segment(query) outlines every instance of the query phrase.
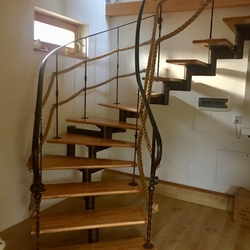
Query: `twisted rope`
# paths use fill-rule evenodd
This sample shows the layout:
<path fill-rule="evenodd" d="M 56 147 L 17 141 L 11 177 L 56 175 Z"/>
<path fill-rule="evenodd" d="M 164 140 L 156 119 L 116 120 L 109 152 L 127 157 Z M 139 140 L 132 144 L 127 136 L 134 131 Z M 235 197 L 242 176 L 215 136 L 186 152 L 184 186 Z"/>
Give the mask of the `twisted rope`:
<path fill-rule="evenodd" d="M 146 76 L 145 75 L 144 90 L 145 91 L 147 100 L 149 101 L 151 96 L 152 82 L 150 83 L 148 80 L 150 72 L 153 71 L 154 73 L 154 66 L 155 68 L 154 60 L 156 60 L 156 52 L 154 46 L 156 38 L 157 27 L 158 23 L 158 19 L 160 12 L 160 11 L 162 4 L 167 0 L 163 0 L 158 3 L 156 10 L 153 27 L 152 35 L 151 39 L 151 43 L 148 60 Z M 143 100 L 141 100 L 139 112 L 143 115 L 140 115 L 141 128 L 139 132 L 138 141 L 138 145 L 142 145 L 142 139 L 144 138 L 150 156 L 152 157 L 152 150 L 149 138 L 147 133 L 146 126 L 147 116 L 147 112 L 144 106 Z M 148 199 L 148 188 L 145 177 L 143 166 L 141 147 L 138 147 L 137 153 L 138 157 L 138 168 L 144 195 L 146 199 L 147 201 Z M 158 211 L 158 207 L 155 202 L 152 207 L 154 212 Z"/>
<path fill-rule="evenodd" d="M 156 40 L 157 20 L 159 14 L 160 8 L 167 0 L 159 0 L 156 10 L 152 35 L 152 39 L 140 44 L 140 46 L 150 45 L 150 51 L 149 55 L 148 60 L 147 70 L 141 70 L 141 73 L 146 71 L 146 75 L 144 85 L 144 90 L 146 94 L 147 99 L 149 100 L 152 92 L 152 85 L 154 77 L 156 60 L 157 50 L 158 45 L 162 42 L 175 36 L 181 32 L 189 26 L 204 10 L 212 0 L 206 0 L 198 11 L 196 11 L 194 15 L 178 28 L 172 32 Z M 138 167 L 143 190 L 145 196 L 148 200 L 148 191 L 143 168 L 142 153 L 141 148 L 142 138 L 144 138 L 150 157 L 152 153 L 152 148 L 148 136 L 146 128 L 147 112 L 144 107 L 143 103 L 141 101 L 139 110 L 140 114 L 141 128 L 139 132 L 138 141 L 137 153 L 138 159 Z M 89 62 L 104 58 L 120 51 L 124 51 L 129 50 L 134 48 L 134 46 L 128 46 L 130 47 L 116 49 L 105 54 L 86 60 Z M 52 122 L 54 111 L 56 107 L 54 103 L 51 108 L 51 109 L 46 128 L 44 133 L 43 138 L 41 143 L 43 144 L 47 137 Z M 44 107 L 47 101 L 53 86 L 55 78 L 55 72 L 53 72 L 51 77 L 50 82 L 42 103 L 42 107 Z M 86 91 L 84 87 L 75 94 L 67 99 L 59 103 L 58 106 L 62 105 L 72 100 L 84 91 Z M 58 72 L 58 74 L 63 74 L 73 70 L 78 67 L 85 63 L 82 61 L 75 65 L 64 70 Z M 108 80 L 93 86 L 86 88 L 88 90 L 96 88 L 106 84 L 117 78 L 117 77 L 113 77 Z M 33 202 L 31 199 L 30 212 L 30 216 L 34 215 L 34 211 L 32 211 L 34 206 Z M 31 158 L 30 156 L 27 165 L 29 170 L 32 171 Z M 118 77 L 120 78 L 131 76 L 136 74 L 134 73 L 123 75 Z M 156 211 L 159 209 L 156 203 L 153 206 L 153 210 Z"/>
<path fill-rule="evenodd" d="M 175 36 L 181 32 L 189 26 L 204 10 L 207 6 L 212 0 L 208 0 L 201 6 L 199 10 L 195 12 L 195 14 L 182 25 L 178 28 L 172 32 L 168 34 L 163 36 L 156 40 L 155 37 L 156 37 L 157 21 L 160 11 L 160 7 L 168 0 L 160 0 L 157 6 L 153 29 L 152 34 L 150 50 L 148 61 L 146 76 L 145 75 L 144 89 L 146 96 L 149 102 L 152 91 L 152 86 L 154 78 L 155 69 L 157 53 L 158 45 L 162 42 Z M 142 141 L 142 138 L 144 138 L 146 143 L 147 148 L 150 155 L 152 158 L 152 148 L 148 137 L 146 128 L 147 112 L 144 107 L 143 103 L 141 100 L 140 109 L 140 114 L 142 114 L 140 117 L 141 125 L 141 129 L 139 132 L 138 141 L 138 145 L 141 145 Z M 148 192 L 144 173 L 143 166 L 141 147 L 138 147 L 137 153 L 138 157 L 138 165 L 139 173 L 145 197 L 146 197 L 148 201 Z M 158 206 L 155 202 L 153 206 L 153 210 L 155 213 L 158 209 Z"/>

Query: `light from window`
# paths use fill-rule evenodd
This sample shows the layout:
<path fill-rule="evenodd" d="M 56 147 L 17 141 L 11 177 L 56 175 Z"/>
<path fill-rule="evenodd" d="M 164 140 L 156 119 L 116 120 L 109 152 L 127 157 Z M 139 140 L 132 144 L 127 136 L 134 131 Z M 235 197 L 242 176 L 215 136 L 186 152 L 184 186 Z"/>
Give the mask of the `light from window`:
<path fill-rule="evenodd" d="M 66 29 L 61 28 L 51 25 L 37 21 L 35 21 L 34 24 L 34 38 L 35 40 L 39 39 L 39 40 L 44 42 L 53 44 L 58 45 L 62 45 L 66 44 L 75 40 L 75 36 L 74 32 L 71 31 Z M 74 44 L 69 44 L 68 47 L 73 48 L 74 48 Z"/>
<path fill-rule="evenodd" d="M 72 22 L 62 18 L 58 18 L 57 16 L 53 16 L 38 12 L 35 12 L 34 25 L 34 40 L 40 40 L 41 45 L 41 49 L 52 50 L 60 46 L 74 41 L 78 39 L 78 35 L 79 31 L 78 25 Z M 72 54 L 76 54 L 77 52 L 74 43 L 67 45 L 67 53 Z"/>

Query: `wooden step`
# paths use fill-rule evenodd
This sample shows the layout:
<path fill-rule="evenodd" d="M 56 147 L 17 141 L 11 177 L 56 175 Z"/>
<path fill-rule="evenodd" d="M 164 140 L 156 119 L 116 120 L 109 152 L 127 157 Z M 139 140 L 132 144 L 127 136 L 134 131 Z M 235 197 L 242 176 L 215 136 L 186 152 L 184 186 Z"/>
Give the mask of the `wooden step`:
<path fill-rule="evenodd" d="M 236 26 L 244 26 L 248 25 L 249 27 L 250 23 L 250 16 L 241 16 L 239 17 L 235 17 L 223 18 L 223 20 L 228 27 L 235 33 L 236 33 Z"/>
<path fill-rule="evenodd" d="M 163 77 L 154 77 L 153 80 L 157 82 L 185 82 L 185 80 L 176 78 L 169 78 L 165 77 L 167 78 Z"/>
<path fill-rule="evenodd" d="M 133 113 L 137 113 L 137 107 L 135 105 L 131 104 L 123 104 L 125 103 L 119 104 L 113 104 L 115 103 L 107 104 L 99 103 L 98 105 L 102 106 L 116 109 L 124 111 L 132 112 Z"/>
<path fill-rule="evenodd" d="M 135 130 L 137 129 L 135 124 L 128 123 L 114 120 L 110 119 L 95 117 L 90 117 L 90 118 L 72 119 L 67 119 L 68 122 L 78 123 L 96 125 L 96 126 L 105 127 L 117 128 L 126 129 L 131 129 Z"/>
<path fill-rule="evenodd" d="M 204 48 L 209 49 L 216 47 L 228 47 L 226 48 L 234 49 L 234 45 L 227 39 L 226 38 L 222 38 L 220 39 L 211 39 L 195 40 L 194 39 L 193 44 L 195 44 Z"/>
<path fill-rule="evenodd" d="M 209 66 L 208 65 L 208 64 L 202 61 L 195 59 L 169 59 L 165 61 L 168 63 L 184 66 L 193 65 L 197 65 L 205 67 Z"/>
<path fill-rule="evenodd" d="M 105 181 L 91 182 L 72 183 L 54 184 L 49 184 L 44 186 L 46 190 L 42 194 L 42 199 L 65 198 L 79 197 L 94 196 L 111 195 L 120 194 L 137 193 L 142 192 L 142 188 L 139 185 L 135 186 L 128 185 L 132 180 L 121 180 L 123 181 L 103 182 Z"/>
<path fill-rule="evenodd" d="M 76 134 L 69 133 L 65 133 L 59 136 L 61 138 L 53 138 L 46 141 L 49 143 L 67 144 L 74 145 L 80 145 L 93 146 L 112 147 L 119 147 L 134 148 L 135 144 L 133 142 L 129 142 L 116 140 L 104 138 L 96 137 L 89 136 Z"/>
<path fill-rule="evenodd" d="M 71 246 L 55 247 L 57 248 L 42 249 L 45 250 L 146 250 L 143 246 L 144 242 L 145 244 L 145 240 L 142 236 L 141 238 L 135 238 L 123 239 L 112 241 L 101 242 L 86 244 Z M 151 248 L 152 250 L 156 250 L 156 248 Z"/>
<path fill-rule="evenodd" d="M 150 96 L 150 98 L 154 98 L 162 96 L 162 93 L 154 92 L 152 92 Z M 134 91 L 134 93 L 138 95 L 138 91 Z"/>
<path fill-rule="evenodd" d="M 131 161 L 122 160 L 102 159 L 96 158 L 74 157 L 70 156 L 52 155 L 44 155 L 42 161 L 42 169 L 45 170 L 57 170 L 78 169 L 91 169 L 116 168 L 133 167 L 135 162 Z"/>
<path fill-rule="evenodd" d="M 78 212 L 75 211 L 71 213 L 60 213 L 60 212 L 53 214 L 45 213 L 41 213 L 40 218 L 40 234 L 63 232 L 102 228 L 124 226 L 136 225 L 143 224 L 147 223 L 147 214 L 142 208 L 138 207 L 125 207 L 123 208 L 114 209 L 94 210 L 86 210 Z M 34 221 L 31 234 L 35 235 L 35 218 Z"/>

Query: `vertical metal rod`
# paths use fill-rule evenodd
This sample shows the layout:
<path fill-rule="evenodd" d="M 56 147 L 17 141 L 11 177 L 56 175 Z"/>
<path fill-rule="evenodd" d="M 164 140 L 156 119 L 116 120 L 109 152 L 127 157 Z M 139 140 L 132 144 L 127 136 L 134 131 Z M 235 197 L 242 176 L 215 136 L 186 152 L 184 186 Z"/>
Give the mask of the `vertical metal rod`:
<path fill-rule="evenodd" d="M 212 37 L 213 25 L 214 9 L 214 0 L 212 0 L 212 4 L 211 15 L 210 26 L 210 30 L 209 39 L 213 38 Z"/>
<path fill-rule="evenodd" d="M 136 157 L 137 152 L 138 140 L 137 142 L 138 136 L 138 128 L 139 112 L 139 107 L 140 97 L 139 90 L 138 88 L 137 101 L 137 114 L 138 114 L 136 118 L 136 128 L 134 138 L 135 136 L 135 143 L 134 156 L 134 160 L 133 173 L 132 182 L 129 183 L 130 186 L 136 186 L 138 185 L 135 180 L 135 173 Z"/>
<path fill-rule="evenodd" d="M 93 229 L 89 229 L 88 232 L 88 242 L 91 243 L 98 242 L 99 240 L 99 229 L 97 228 Z M 88 210 L 94 210 L 95 208 L 95 196 L 88 196 L 90 197 L 85 197 L 85 209 Z M 84 169 L 83 172 L 82 181 L 85 182 L 89 182 L 93 181 L 91 179 L 92 172 L 91 169 Z M 97 151 L 98 151 L 95 146 L 92 146 L 88 147 L 88 157 L 91 158 L 97 158 Z"/>
<path fill-rule="evenodd" d="M 120 36 L 120 31 L 118 26 L 117 31 L 117 64 L 116 79 L 116 100 L 115 104 L 119 104 L 119 85 L 118 87 L 119 79 L 118 81 L 119 73 L 119 49 L 120 43 L 119 45 L 120 40 L 119 42 Z"/>
<path fill-rule="evenodd" d="M 209 39 L 212 39 L 213 25 L 214 11 L 214 0 L 212 0 L 211 16 L 210 23 L 210 28 Z M 211 50 L 209 50 L 208 58 L 209 56 L 208 61 L 210 64 L 211 62 L 211 58 L 210 60 L 211 56 Z"/>
<path fill-rule="evenodd" d="M 55 92 L 56 98 L 56 138 L 59 138 L 59 115 L 58 104 L 59 100 L 58 102 L 59 96 L 59 89 L 58 82 L 59 84 L 58 73 L 58 52 L 56 52 L 56 92 L 55 90 L 56 94 Z"/>
<path fill-rule="evenodd" d="M 147 236 L 146 243 L 142 246 L 146 249 L 150 249 L 154 248 L 154 246 L 151 242 L 152 221 L 152 214 L 153 198 L 155 187 L 155 173 L 157 166 L 155 166 L 155 137 L 153 132 L 152 146 L 151 163 L 151 168 L 150 181 L 148 189 L 148 196 L 149 194 L 148 201 L 148 221 L 147 232 Z"/>
<path fill-rule="evenodd" d="M 159 38 L 161 37 L 162 27 L 162 4 L 160 7 L 160 16 L 158 17 L 159 31 Z M 157 63 L 157 76 L 159 77 L 160 61 L 160 57 L 161 43 L 159 43 L 158 48 Z"/>
<path fill-rule="evenodd" d="M 84 118 L 87 118 L 87 40 L 85 37 L 85 59 L 84 63 L 85 67 L 84 78 Z"/>

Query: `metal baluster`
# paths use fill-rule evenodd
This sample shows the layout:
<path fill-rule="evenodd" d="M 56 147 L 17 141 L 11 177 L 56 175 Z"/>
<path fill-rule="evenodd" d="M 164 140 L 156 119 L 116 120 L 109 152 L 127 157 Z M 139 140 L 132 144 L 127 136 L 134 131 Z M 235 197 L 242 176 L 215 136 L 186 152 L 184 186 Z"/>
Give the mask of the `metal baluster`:
<path fill-rule="evenodd" d="M 85 38 L 85 59 L 84 64 L 85 68 L 84 77 L 84 114 L 83 118 L 87 118 L 87 47 L 88 49 L 87 42 L 87 38 Z"/>
<path fill-rule="evenodd" d="M 135 180 L 135 172 L 136 158 L 137 148 L 138 144 L 137 146 L 138 141 L 137 143 L 138 135 L 138 128 L 139 112 L 139 105 L 140 97 L 139 90 L 138 88 L 137 101 L 137 114 L 138 114 L 136 118 L 136 128 L 134 138 L 135 136 L 135 142 L 134 157 L 134 161 L 133 165 L 134 163 L 133 170 L 133 176 L 132 181 L 128 184 L 131 186 L 136 186 L 138 185 L 136 181 Z"/>
<path fill-rule="evenodd" d="M 210 24 L 210 28 L 209 39 L 212 39 L 213 25 L 214 11 L 214 0 L 212 0 L 211 16 Z M 211 50 L 209 50 L 208 57 L 208 62 L 211 63 Z"/>
<path fill-rule="evenodd" d="M 56 88 L 55 92 L 56 98 L 56 116 L 55 120 L 56 124 L 56 134 L 55 138 L 60 138 L 59 135 L 59 112 L 58 108 L 59 96 L 59 88 L 58 84 L 59 86 L 58 71 L 58 50 L 56 53 Z"/>
<path fill-rule="evenodd" d="M 157 63 L 157 76 L 159 77 L 160 61 L 160 55 L 161 47 L 161 43 L 158 44 L 158 48 Z M 158 17 L 159 31 L 159 38 L 161 37 L 162 25 L 162 4 L 160 7 L 160 16 Z"/>
<path fill-rule="evenodd" d="M 116 79 L 116 100 L 115 104 L 119 104 L 119 85 L 118 87 L 119 79 L 118 81 L 119 75 L 119 47 L 120 31 L 118 26 L 117 31 L 117 64 Z"/>

